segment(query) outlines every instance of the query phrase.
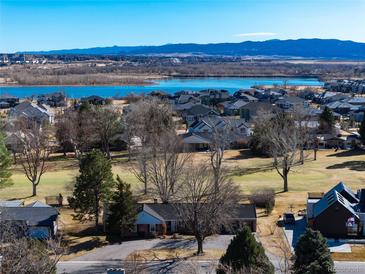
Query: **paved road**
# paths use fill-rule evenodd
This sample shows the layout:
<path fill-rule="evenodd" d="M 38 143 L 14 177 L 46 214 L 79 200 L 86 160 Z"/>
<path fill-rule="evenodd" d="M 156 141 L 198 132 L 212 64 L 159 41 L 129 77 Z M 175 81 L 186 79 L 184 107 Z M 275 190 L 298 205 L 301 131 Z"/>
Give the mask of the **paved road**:
<path fill-rule="evenodd" d="M 361 273 L 365 273 L 365 262 L 337 262 L 336 260 L 335 264 L 336 272 L 338 274 L 342 274 Z"/>
<path fill-rule="evenodd" d="M 193 262 L 183 261 L 178 262 L 167 260 L 168 261 L 155 262 L 144 265 L 141 269 L 145 270 L 148 273 L 164 274 L 167 273 L 196 273 L 197 265 L 199 268 L 199 273 L 210 274 L 215 273 L 214 269 L 217 262 L 207 261 L 197 261 Z M 91 273 L 99 274 L 106 273 L 106 269 L 113 268 L 126 267 L 126 263 L 122 261 L 69 261 L 65 262 L 60 262 L 57 266 L 57 273 L 61 274 L 65 273 L 80 274 L 93 274 Z M 365 262 L 335 262 L 336 274 L 348 274 L 365 273 Z M 280 270 L 276 268 L 276 273 L 280 273 Z"/>
<path fill-rule="evenodd" d="M 106 268 L 130 267 L 132 263 L 124 261 L 131 252 L 145 249 L 172 248 L 184 247 L 192 248 L 196 248 L 196 242 L 193 240 L 169 240 L 153 239 L 151 240 L 141 240 L 126 242 L 119 244 L 109 245 L 98 249 L 94 252 L 76 258 L 70 261 L 59 262 L 57 266 L 57 273 L 83 274 L 94 273 L 106 273 Z M 197 273 L 196 270 L 198 267 L 200 273 L 210 274 L 214 272 L 216 261 L 178 261 L 167 260 L 163 261 L 156 261 L 140 266 L 148 273 L 164 274 L 165 273 Z M 335 262 L 336 272 L 340 274 L 365 273 L 365 262 Z M 209 237 L 206 241 L 204 247 L 207 249 L 226 249 L 232 237 L 232 236 L 221 235 L 219 236 Z M 267 254 L 274 265 L 276 269 L 276 273 L 280 273 L 279 266 L 280 262 L 280 258 L 271 254 Z"/>

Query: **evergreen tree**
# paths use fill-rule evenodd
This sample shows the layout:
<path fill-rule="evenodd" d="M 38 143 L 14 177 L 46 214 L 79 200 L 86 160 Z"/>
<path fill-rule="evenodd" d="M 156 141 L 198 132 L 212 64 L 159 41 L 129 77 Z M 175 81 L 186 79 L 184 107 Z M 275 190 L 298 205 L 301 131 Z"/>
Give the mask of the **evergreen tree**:
<path fill-rule="evenodd" d="M 111 198 L 110 211 L 108 221 L 109 226 L 112 231 L 115 228 L 117 228 L 119 232 L 121 237 L 123 237 L 124 233 L 129 231 L 133 228 L 137 213 L 136 208 L 136 202 L 133 197 L 130 185 L 126 183 L 117 176 L 117 181 L 116 190 Z"/>
<path fill-rule="evenodd" d="M 363 118 L 363 119 L 360 126 L 359 131 L 360 136 L 362 144 L 365 145 L 365 112 Z"/>
<path fill-rule="evenodd" d="M 333 113 L 331 109 L 326 106 L 320 116 L 320 127 L 319 125 L 320 130 L 327 133 L 331 133 L 333 130 L 335 123 Z"/>
<path fill-rule="evenodd" d="M 218 269 L 217 273 L 222 274 L 226 273 L 225 269 L 230 268 L 233 273 L 249 273 L 253 272 L 258 273 L 274 273 L 274 268 L 273 266 L 267 257 L 261 244 L 256 241 L 249 228 L 246 226 L 240 231 L 239 231 L 231 241 L 227 249 L 225 254 L 221 257 L 220 262 L 222 267 Z"/>
<path fill-rule="evenodd" d="M 319 231 L 314 231 L 311 229 L 307 229 L 303 235 L 300 238 L 295 248 L 295 253 L 293 269 L 295 274 L 328 274 L 335 273 L 334 268 L 334 264 L 331 257 L 330 252 L 325 239 Z"/>
<path fill-rule="evenodd" d="M 114 181 L 111 166 L 111 162 L 105 158 L 102 152 L 95 150 L 81 157 L 79 164 L 80 168 L 80 175 L 76 178 L 76 182 L 72 197 L 69 200 L 70 207 L 72 208 L 77 212 L 76 219 L 82 220 L 89 219 L 87 220 L 94 219 L 96 228 L 98 230 L 101 203 L 107 202 L 110 195 L 110 190 L 114 185 Z"/>
<path fill-rule="evenodd" d="M 12 163 L 12 159 L 10 154 L 7 148 L 6 147 L 4 134 L 0 131 L 0 188 L 3 188 L 11 185 L 12 183 L 10 178 L 11 176 L 10 168 Z"/>

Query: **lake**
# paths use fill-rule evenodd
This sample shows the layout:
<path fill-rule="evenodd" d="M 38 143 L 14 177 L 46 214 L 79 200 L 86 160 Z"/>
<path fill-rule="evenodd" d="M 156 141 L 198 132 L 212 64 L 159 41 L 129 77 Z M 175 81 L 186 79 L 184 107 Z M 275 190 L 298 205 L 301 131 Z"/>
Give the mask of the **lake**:
<path fill-rule="evenodd" d="M 171 94 L 180 90 L 188 90 L 197 91 L 205 89 L 225 89 L 232 93 L 237 90 L 249 88 L 255 85 L 281 85 L 285 83 L 288 85 L 322 86 L 324 83 L 315 78 L 263 78 L 259 77 L 255 78 L 211 77 L 206 78 L 175 78 L 159 80 L 154 80 L 154 84 L 145 86 L 26 86 L 4 87 L 0 87 L 0 94 L 8 94 L 22 98 L 40 94 L 44 94 L 59 91 L 63 91 L 68 97 L 75 98 L 79 98 L 92 95 L 98 95 L 103 97 L 124 96 L 130 93 L 145 94 L 155 90 L 160 90 Z"/>

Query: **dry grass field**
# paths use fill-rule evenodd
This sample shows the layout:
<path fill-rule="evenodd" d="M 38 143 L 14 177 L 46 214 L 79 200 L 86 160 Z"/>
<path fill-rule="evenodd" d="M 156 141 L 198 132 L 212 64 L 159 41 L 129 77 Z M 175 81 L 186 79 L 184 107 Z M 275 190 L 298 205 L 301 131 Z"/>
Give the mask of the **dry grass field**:
<path fill-rule="evenodd" d="M 225 153 L 224 167 L 230 171 L 233 181 L 240 185 L 243 192 L 247 194 L 261 188 L 274 188 L 277 193 L 275 208 L 270 216 L 265 216 L 262 210 L 258 210 L 258 236 L 265 247 L 269 252 L 280 255 L 288 251 L 283 240 L 282 229 L 275 227 L 275 222 L 282 213 L 290 209 L 295 212 L 304 208 L 308 191 L 327 191 L 339 181 L 343 181 L 354 190 L 365 186 L 365 153 L 360 152 L 327 150 L 318 152 L 317 160 L 313 162 L 313 155 L 309 151 L 305 164 L 294 167 L 289 176 L 289 193 L 281 193 L 282 187 L 282 182 L 280 177 L 271 165 L 271 159 L 252 156 L 248 150 L 232 150 Z M 36 200 L 44 201 L 45 196 L 62 194 L 65 198 L 72 193 L 72 185 L 78 173 L 78 162 L 70 156 L 66 158 L 56 154 L 49 163 L 49 171 L 44 175 L 38 188 L 38 197 L 28 197 L 31 193 L 31 186 L 22 172 L 20 166 L 14 166 L 13 171 L 13 186 L 0 190 L 0 199 L 24 199 L 26 203 Z M 72 210 L 66 208 L 61 210 L 61 227 L 70 248 L 68 254 L 65 259 L 88 252 L 99 246 L 106 244 L 105 237 L 96 235 L 92 231 L 92 223 L 80 224 L 72 219 Z M 136 194 L 141 193 L 142 186 L 130 171 L 131 165 L 124 153 L 113 159 L 113 172 L 132 185 L 132 187 Z M 203 162 L 209 159 L 207 153 L 196 153 L 193 157 L 195 162 Z M 364 247 L 354 247 L 356 260 L 364 260 Z M 342 254 L 334 254 L 335 260 L 345 259 Z"/>
<path fill-rule="evenodd" d="M 289 205 L 291 202 L 295 206 L 303 206 L 305 203 L 307 191 L 328 191 L 332 186 L 340 181 L 344 181 L 348 186 L 354 189 L 365 187 L 365 153 L 360 152 L 327 150 L 318 152 L 317 161 L 313 161 L 313 156 L 311 152 L 308 152 L 305 164 L 293 167 L 289 177 L 289 193 L 279 193 L 282 190 L 282 182 L 280 177 L 271 165 L 271 159 L 252 156 L 249 150 L 230 150 L 225 153 L 224 166 L 230 173 L 234 182 L 240 185 L 244 193 L 248 193 L 261 188 L 273 188 L 278 192 L 277 199 L 277 206 L 276 210 L 284 209 L 281 204 Z M 22 199 L 26 198 L 32 200 L 37 199 L 42 200 L 45 196 L 63 194 L 64 198 L 71 193 L 73 183 L 78 173 L 78 164 L 76 160 L 70 156 L 66 158 L 56 155 L 49 163 L 49 171 L 43 176 L 38 189 L 38 197 L 28 198 L 31 193 L 31 186 L 22 172 L 20 166 L 13 167 L 13 186 L 0 190 L 0 199 L 13 199 L 18 198 Z M 133 188 L 136 193 L 143 187 L 137 181 L 130 169 L 132 164 L 127 161 L 127 155 L 123 154 L 113 159 L 113 172 L 132 185 Z M 208 161 L 208 153 L 196 153 L 193 157 L 195 162 L 200 162 Z"/>

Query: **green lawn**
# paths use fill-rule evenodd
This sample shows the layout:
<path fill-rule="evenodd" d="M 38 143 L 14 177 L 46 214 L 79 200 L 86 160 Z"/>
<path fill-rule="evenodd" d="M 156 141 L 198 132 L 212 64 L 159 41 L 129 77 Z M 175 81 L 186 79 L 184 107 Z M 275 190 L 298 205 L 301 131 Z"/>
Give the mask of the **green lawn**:
<path fill-rule="evenodd" d="M 13 185 L 7 188 L 0 190 L 0 199 L 23 199 L 27 201 L 39 200 L 43 201 L 45 196 L 58 195 L 60 192 L 65 197 L 69 196 L 72 192 L 72 186 L 75 181 L 75 178 L 78 174 L 78 170 L 77 161 L 73 159 L 63 159 L 59 160 L 54 160 L 49 163 L 50 167 L 48 171 L 42 176 L 41 181 L 37 189 L 37 197 L 29 197 L 32 193 L 32 185 L 27 179 L 19 166 L 14 167 L 12 177 Z M 124 180 L 131 184 L 137 192 L 139 185 L 133 174 L 129 170 L 129 166 L 123 161 L 113 161 L 113 173 L 120 176 Z"/>
<path fill-rule="evenodd" d="M 343 181 L 354 189 L 361 187 L 365 187 L 365 154 L 360 153 L 336 152 L 332 151 L 320 151 L 318 157 L 318 161 L 313 161 L 310 154 L 304 165 L 294 167 L 289 176 L 289 188 L 290 192 L 300 194 L 301 200 L 305 201 L 306 192 L 311 191 L 326 191 L 339 181 Z M 244 192 L 250 192 L 258 188 L 271 187 L 278 191 L 282 191 L 282 182 L 281 178 L 276 171 L 270 168 L 271 160 L 269 159 L 253 157 L 246 151 L 228 151 L 225 156 L 225 160 L 224 164 L 231 172 L 233 180 L 241 186 Z M 38 194 L 36 198 L 29 198 L 26 200 L 33 200 L 37 199 L 42 200 L 45 196 L 62 194 L 65 198 L 70 195 L 73 183 L 78 173 L 78 165 L 76 160 L 71 158 L 66 159 L 58 157 L 51 161 L 49 171 L 43 176 L 38 189 Z M 30 182 L 26 179 L 19 166 L 16 166 L 12 177 L 14 184 L 13 186 L 0 190 L 0 199 L 12 199 L 30 197 L 32 188 Z M 124 157 L 117 160 L 113 160 L 113 171 L 115 175 L 120 175 L 121 178 L 132 185 L 133 190 L 137 193 L 142 189 L 142 185 L 138 183 L 136 179 L 130 170 L 130 165 Z M 199 153 L 194 157 L 200 162 L 208 160 L 208 155 L 205 153 Z"/>

